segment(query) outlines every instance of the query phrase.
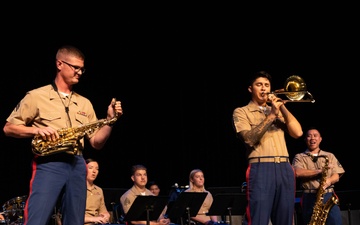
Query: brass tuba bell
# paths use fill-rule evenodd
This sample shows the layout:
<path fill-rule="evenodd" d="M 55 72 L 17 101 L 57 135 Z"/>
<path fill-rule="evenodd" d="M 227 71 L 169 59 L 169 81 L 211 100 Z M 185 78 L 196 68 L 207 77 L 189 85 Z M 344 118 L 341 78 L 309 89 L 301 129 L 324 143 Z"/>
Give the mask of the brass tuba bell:
<path fill-rule="evenodd" d="M 286 102 L 309 102 L 314 103 L 315 101 L 313 97 L 310 92 L 307 91 L 307 89 L 305 81 L 300 76 L 296 75 L 291 75 L 291 76 L 287 78 L 284 84 L 284 88 L 280 90 L 274 92 L 268 93 L 276 95 L 283 94 L 289 99 L 284 101 Z"/>

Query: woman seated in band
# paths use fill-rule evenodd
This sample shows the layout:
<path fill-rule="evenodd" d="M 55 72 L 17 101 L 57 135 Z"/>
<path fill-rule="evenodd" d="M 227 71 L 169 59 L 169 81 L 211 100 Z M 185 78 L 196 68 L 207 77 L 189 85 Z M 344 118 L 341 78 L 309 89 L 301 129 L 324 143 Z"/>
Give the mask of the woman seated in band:
<path fill-rule="evenodd" d="M 86 160 L 87 168 L 87 189 L 86 208 L 85 212 L 84 225 L 103 224 L 109 223 L 110 218 L 110 214 L 107 210 L 105 203 L 103 191 L 100 187 L 94 184 L 94 181 L 97 177 L 99 173 L 99 166 L 98 162 L 90 158 Z M 60 211 L 55 215 L 56 225 L 62 225 L 61 219 L 61 215 Z"/>
<path fill-rule="evenodd" d="M 205 181 L 204 174 L 201 169 L 195 169 L 190 172 L 189 179 L 189 188 L 184 191 L 187 192 L 204 192 L 208 193 L 198 213 L 195 217 L 191 217 L 191 220 L 201 225 L 211 225 L 216 224 L 218 223 L 218 219 L 216 215 L 208 216 L 207 214 L 211 206 L 213 201 L 213 197 L 211 193 L 205 189 L 204 184 Z"/>
<path fill-rule="evenodd" d="M 103 191 L 100 187 L 94 184 L 94 181 L 97 177 L 99 173 L 99 166 L 98 162 L 90 158 L 86 160 L 87 166 L 87 195 L 86 204 L 85 219 L 84 221 L 86 225 L 95 224 L 104 224 L 109 222 L 110 215 L 106 208 L 105 203 Z"/>

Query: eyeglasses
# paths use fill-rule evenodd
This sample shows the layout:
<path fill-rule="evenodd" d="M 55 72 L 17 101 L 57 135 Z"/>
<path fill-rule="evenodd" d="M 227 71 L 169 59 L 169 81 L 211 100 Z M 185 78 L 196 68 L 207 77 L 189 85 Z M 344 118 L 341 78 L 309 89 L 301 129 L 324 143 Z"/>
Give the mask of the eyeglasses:
<path fill-rule="evenodd" d="M 86 68 L 82 67 L 76 66 L 64 61 L 60 60 L 62 62 L 73 68 L 76 73 L 78 73 L 79 71 L 83 72 L 81 73 L 84 74 L 86 70 L 84 69 Z"/>

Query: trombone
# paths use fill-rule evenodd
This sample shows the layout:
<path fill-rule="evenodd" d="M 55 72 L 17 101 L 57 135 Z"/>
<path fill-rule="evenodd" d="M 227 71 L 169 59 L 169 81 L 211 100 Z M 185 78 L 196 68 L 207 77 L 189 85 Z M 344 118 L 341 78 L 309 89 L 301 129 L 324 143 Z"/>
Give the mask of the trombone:
<path fill-rule="evenodd" d="M 299 76 L 295 75 L 292 75 L 286 79 L 284 86 L 284 88 L 273 92 L 267 93 L 267 95 L 272 94 L 276 96 L 280 94 L 284 94 L 288 99 L 289 100 L 284 100 L 284 102 L 309 102 L 314 103 L 315 101 L 311 93 L 307 91 L 306 84 L 303 79 Z"/>

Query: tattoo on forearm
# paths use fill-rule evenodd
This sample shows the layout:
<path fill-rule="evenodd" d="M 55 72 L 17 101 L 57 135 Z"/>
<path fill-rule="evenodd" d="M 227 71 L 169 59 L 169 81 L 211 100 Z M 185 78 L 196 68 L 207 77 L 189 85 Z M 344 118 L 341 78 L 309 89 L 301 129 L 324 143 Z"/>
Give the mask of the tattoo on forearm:
<path fill-rule="evenodd" d="M 259 142 L 261 138 L 271 125 L 273 121 L 267 118 L 266 119 L 262 121 L 259 125 L 246 133 L 245 140 L 246 140 L 254 145 L 258 143 Z"/>

